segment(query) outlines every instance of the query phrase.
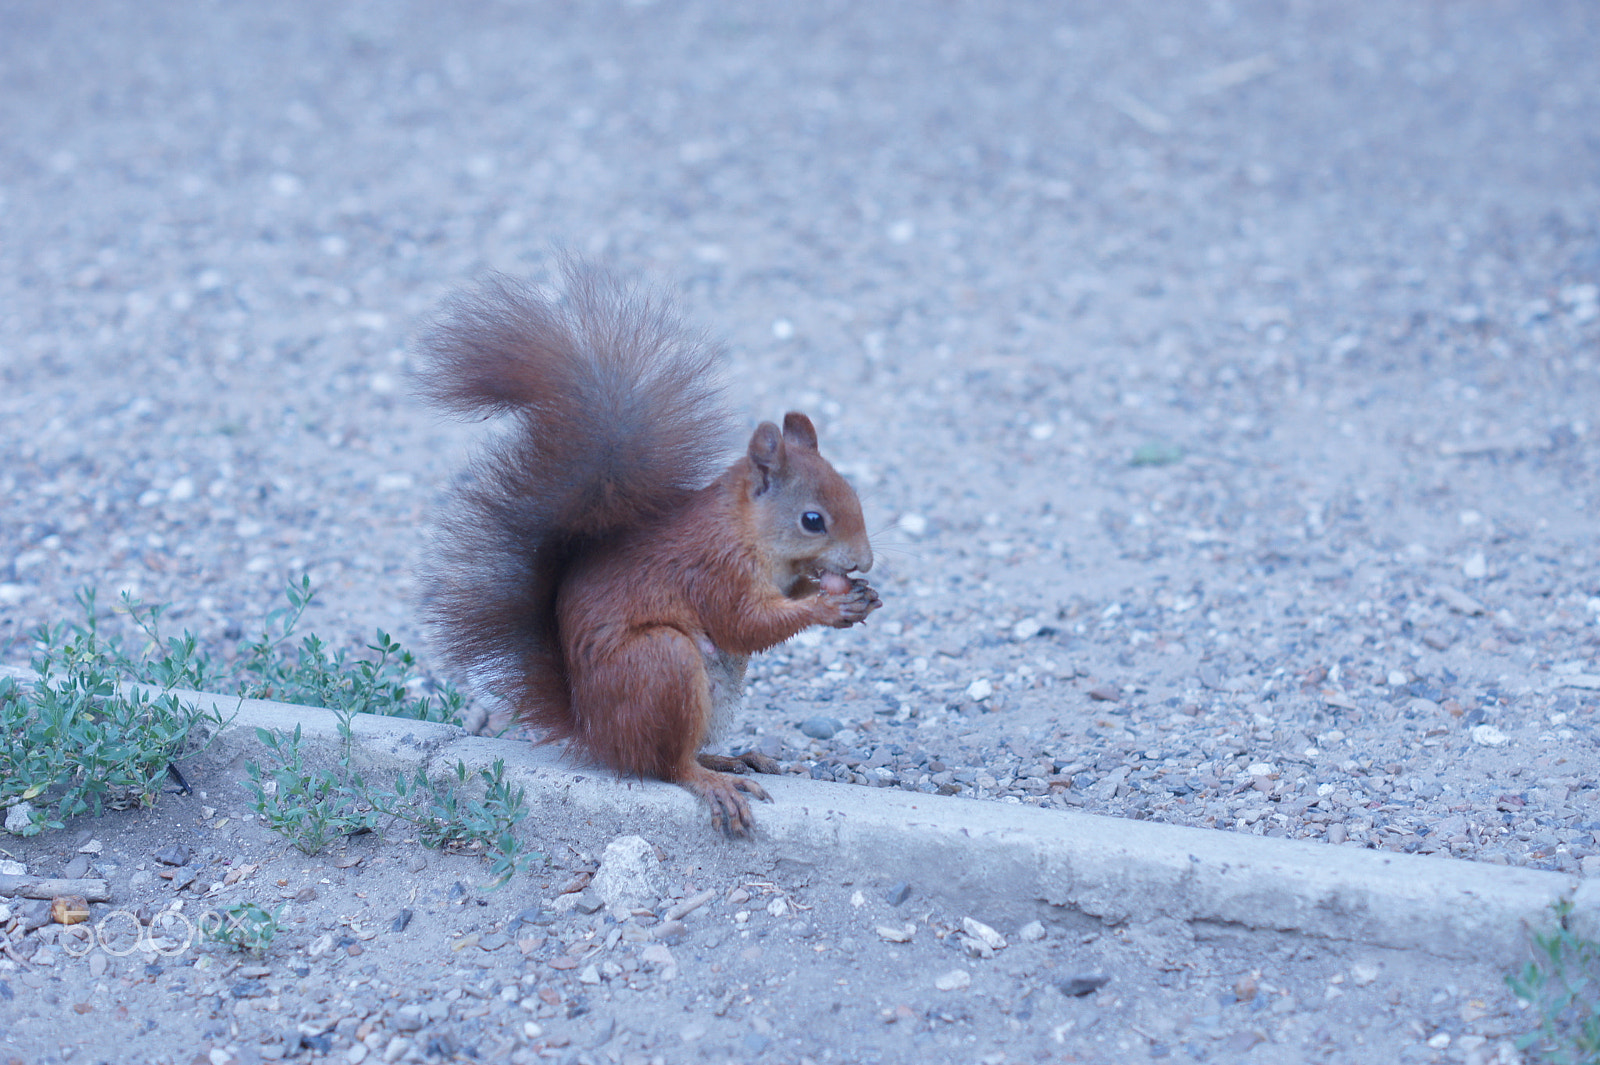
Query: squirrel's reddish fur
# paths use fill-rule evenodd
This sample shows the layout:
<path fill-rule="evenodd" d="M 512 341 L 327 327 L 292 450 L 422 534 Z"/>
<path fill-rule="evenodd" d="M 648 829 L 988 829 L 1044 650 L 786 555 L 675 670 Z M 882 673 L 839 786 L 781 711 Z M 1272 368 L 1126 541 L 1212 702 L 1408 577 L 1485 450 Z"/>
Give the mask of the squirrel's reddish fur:
<path fill-rule="evenodd" d="M 716 475 L 729 421 L 713 378 L 714 350 L 682 326 L 663 303 L 590 268 L 568 263 L 560 299 L 501 276 L 454 300 L 422 341 L 421 392 L 450 412 L 474 416 L 510 415 L 511 427 L 477 454 L 442 518 L 423 581 L 423 606 L 450 669 L 509 704 L 523 722 L 622 774 L 652 776 L 682 784 L 709 802 L 715 824 L 739 835 L 753 826 L 744 792 L 766 798 L 759 784 L 722 772 L 731 760 L 698 754 L 713 725 L 742 695 L 745 659 L 817 623 L 847 628 L 881 605 L 866 581 L 844 575 L 871 568 L 872 555 L 856 494 L 818 452 L 813 424 L 798 412 L 756 428 L 744 456 Z"/>

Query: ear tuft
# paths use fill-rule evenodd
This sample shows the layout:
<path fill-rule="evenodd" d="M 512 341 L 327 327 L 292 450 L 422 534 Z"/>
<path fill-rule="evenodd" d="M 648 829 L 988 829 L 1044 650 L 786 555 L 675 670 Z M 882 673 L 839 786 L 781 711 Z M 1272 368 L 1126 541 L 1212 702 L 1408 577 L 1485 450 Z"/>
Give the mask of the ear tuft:
<path fill-rule="evenodd" d="M 812 422 L 805 414 L 798 412 L 790 412 L 785 415 L 783 426 L 783 435 L 789 443 L 807 448 L 814 451 L 818 449 L 818 440 L 816 431 Z"/>

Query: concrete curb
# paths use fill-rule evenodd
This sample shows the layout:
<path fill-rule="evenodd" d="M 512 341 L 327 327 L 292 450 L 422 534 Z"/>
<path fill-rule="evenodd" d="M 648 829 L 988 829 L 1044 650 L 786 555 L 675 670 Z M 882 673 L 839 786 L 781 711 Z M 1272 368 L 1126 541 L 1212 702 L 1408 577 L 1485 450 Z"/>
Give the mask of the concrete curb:
<path fill-rule="evenodd" d="M 775 802 L 758 806 L 759 838 L 743 844 L 714 842 L 704 808 L 683 790 L 654 781 L 618 780 L 607 772 L 568 765 L 550 748 L 470 736 L 457 727 L 360 714 L 352 725 L 363 765 L 441 776 L 463 760 L 472 770 L 504 760 L 508 778 L 525 788 L 534 826 L 572 825 L 600 819 L 666 838 L 758 849 L 765 859 L 912 881 L 922 891 L 1003 919 L 1061 918 L 1070 909 L 1113 923 L 1161 918 L 1285 933 L 1503 964 L 1524 954 L 1527 928 L 1548 925 L 1553 903 L 1573 900 L 1579 928 L 1592 937 L 1600 931 L 1600 884 L 1560 874 L 1458 860 L 1269 838 L 1000 803 L 812 781 L 795 777 L 762 778 Z M 325 710 L 193 693 L 178 693 L 185 701 L 233 719 L 218 741 L 229 747 L 256 746 L 255 728 L 302 730 L 304 742 L 321 747 L 338 743 L 337 717 Z"/>

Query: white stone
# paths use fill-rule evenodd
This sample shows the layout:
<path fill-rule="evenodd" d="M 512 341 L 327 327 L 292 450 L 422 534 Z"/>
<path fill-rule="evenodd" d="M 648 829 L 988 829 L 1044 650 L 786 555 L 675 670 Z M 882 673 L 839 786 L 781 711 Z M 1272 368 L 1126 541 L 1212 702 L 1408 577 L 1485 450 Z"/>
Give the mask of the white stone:
<path fill-rule="evenodd" d="M 25 801 L 18 803 L 9 809 L 5 818 L 4 827 L 6 831 L 20 835 L 30 830 L 33 825 L 33 808 L 31 804 Z"/>
<path fill-rule="evenodd" d="M 666 882 L 654 847 L 640 836 L 620 836 L 607 845 L 601 864 L 591 883 L 591 888 L 614 915 L 649 905 L 666 894 Z"/>
<path fill-rule="evenodd" d="M 970 683 L 966 691 L 967 697 L 975 701 L 981 702 L 991 697 L 994 691 L 992 683 L 985 678 L 978 678 Z"/>
<path fill-rule="evenodd" d="M 1474 743 L 1482 746 L 1495 747 L 1503 746 L 1509 743 L 1509 737 L 1501 730 L 1491 724 L 1479 724 L 1472 728 L 1470 734 L 1471 738 Z"/>
<path fill-rule="evenodd" d="M 1040 619 L 1029 617 L 1016 622 L 1011 628 L 1011 633 L 1014 639 L 1020 642 L 1030 639 L 1037 635 L 1044 627 Z"/>
<path fill-rule="evenodd" d="M 936 989 L 943 991 L 950 991 L 963 990 L 969 987 L 971 983 L 971 977 L 968 971 L 961 969 L 954 969 L 938 977 L 934 982 Z"/>
<path fill-rule="evenodd" d="M 1004 949 L 1007 945 L 1007 941 L 996 929 L 970 917 L 964 917 L 962 923 L 965 932 L 994 950 Z"/>

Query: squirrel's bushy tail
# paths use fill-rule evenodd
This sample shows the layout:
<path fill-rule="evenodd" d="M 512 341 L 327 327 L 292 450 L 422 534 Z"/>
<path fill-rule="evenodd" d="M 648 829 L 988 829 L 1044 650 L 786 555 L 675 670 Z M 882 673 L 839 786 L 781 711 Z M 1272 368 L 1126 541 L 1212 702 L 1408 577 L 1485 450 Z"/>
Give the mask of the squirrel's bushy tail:
<path fill-rule="evenodd" d="M 507 701 L 523 720 L 553 739 L 572 735 L 566 677 L 555 627 L 554 602 L 562 571 L 584 543 L 647 519 L 716 475 L 729 425 L 714 371 L 717 351 L 681 324 L 668 303 L 593 268 L 567 261 L 562 295 L 549 297 L 527 284 L 498 274 L 451 301 L 420 341 L 419 392 L 449 412 L 478 418 L 507 415 L 512 423 L 476 455 L 440 517 L 422 579 L 422 607 L 448 668 L 480 689 Z"/>

